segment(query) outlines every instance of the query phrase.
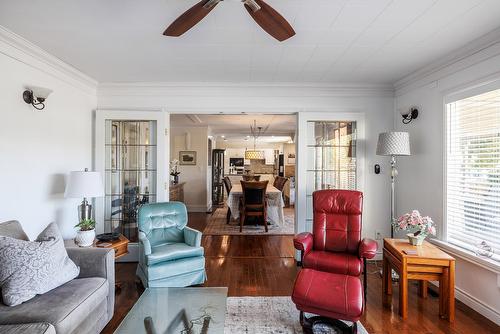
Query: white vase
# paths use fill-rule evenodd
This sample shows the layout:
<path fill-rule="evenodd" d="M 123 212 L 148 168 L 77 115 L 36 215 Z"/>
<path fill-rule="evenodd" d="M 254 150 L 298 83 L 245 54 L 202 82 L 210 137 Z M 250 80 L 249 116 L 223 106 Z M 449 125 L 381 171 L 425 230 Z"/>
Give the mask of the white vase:
<path fill-rule="evenodd" d="M 414 233 L 408 233 L 407 236 L 411 245 L 416 246 L 421 246 L 426 237 L 426 235 L 422 233 L 417 236 L 414 235 Z"/>
<path fill-rule="evenodd" d="M 93 245 L 95 237 L 95 229 L 91 229 L 93 230 L 82 231 L 78 231 L 76 236 L 75 239 L 75 243 L 80 247 L 89 247 Z"/>

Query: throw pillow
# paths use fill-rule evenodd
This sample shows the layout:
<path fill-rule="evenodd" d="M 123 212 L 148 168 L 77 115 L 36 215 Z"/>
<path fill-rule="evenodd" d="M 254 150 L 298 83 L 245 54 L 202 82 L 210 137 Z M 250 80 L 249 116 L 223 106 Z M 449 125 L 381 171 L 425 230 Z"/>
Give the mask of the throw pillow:
<path fill-rule="evenodd" d="M 79 275 L 79 269 L 72 260 L 68 257 L 62 237 L 56 224 L 52 223 L 37 237 L 36 241 L 26 241 L 3 236 L 0 236 L 0 286 L 4 305 L 13 306 L 18 305 L 29 300 L 39 294 L 43 294 L 75 278 Z"/>

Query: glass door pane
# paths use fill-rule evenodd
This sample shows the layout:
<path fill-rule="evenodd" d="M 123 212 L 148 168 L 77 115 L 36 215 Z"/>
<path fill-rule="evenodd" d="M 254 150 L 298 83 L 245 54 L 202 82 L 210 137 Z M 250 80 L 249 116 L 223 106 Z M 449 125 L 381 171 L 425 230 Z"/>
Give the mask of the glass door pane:
<path fill-rule="evenodd" d="M 105 231 L 120 232 L 132 242 L 136 242 L 138 237 L 137 222 L 137 211 L 140 205 L 156 201 L 157 163 L 156 121 L 134 121 L 106 120 L 105 147 L 105 217 Z"/>
<path fill-rule="evenodd" d="M 356 140 L 356 122 L 352 121 L 307 121 L 307 147 L 306 206 L 308 209 L 306 213 L 306 220 L 312 225 L 312 193 L 317 190 L 328 189 L 344 189 L 353 190 L 357 189 Z"/>

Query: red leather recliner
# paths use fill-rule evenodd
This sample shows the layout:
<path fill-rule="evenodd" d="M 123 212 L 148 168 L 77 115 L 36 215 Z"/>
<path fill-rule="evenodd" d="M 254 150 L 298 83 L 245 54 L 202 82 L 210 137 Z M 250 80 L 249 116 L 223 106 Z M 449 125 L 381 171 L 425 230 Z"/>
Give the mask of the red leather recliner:
<path fill-rule="evenodd" d="M 302 253 L 301 260 L 303 268 L 308 268 L 320 271 L 359 277 L 364 272 L 364 293 L 366 297 L 366 259 L 372 259 L 376 254 L 378 245 L 375 240 L 367 239 L 361 240 L 363 193 L 358 191 L 342 190 L 321 190 L 313 193 L 313 233 L 299 233 L 294 239 L 294 247 Z"/>

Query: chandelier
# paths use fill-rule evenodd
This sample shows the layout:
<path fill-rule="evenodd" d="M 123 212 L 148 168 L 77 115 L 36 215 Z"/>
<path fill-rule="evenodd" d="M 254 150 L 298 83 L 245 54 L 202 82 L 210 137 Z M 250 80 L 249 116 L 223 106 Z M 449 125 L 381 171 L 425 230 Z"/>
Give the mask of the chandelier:
<path fill-rule="evenodd" d="M 250 129 L 251 133 L 254 139 L 254 145 L 253 150 L 248 150 L 248 148 L 245 152 L 245 159 L 250 160 L 263 160 L 264 158 L 264 152 L 256 149 L 256 140 L 268 130 L 269 124 L 264 130 L 261 126 L 257 127 L 256 122 L 256 120 L 254 120 L 253 127 L 251 124 Z"/>

